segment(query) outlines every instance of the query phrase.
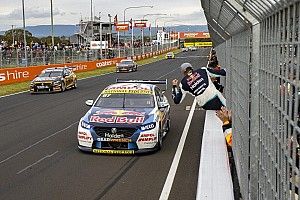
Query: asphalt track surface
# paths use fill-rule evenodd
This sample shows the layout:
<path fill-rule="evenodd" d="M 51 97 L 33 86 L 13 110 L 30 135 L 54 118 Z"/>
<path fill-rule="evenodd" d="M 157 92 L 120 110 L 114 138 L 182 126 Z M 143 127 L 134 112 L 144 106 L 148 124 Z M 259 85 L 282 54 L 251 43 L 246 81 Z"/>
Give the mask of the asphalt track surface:
<path fill-rule="evenodd" d="M 129 73 L 114 73 L 79 81 L 77 89 L 69 90 L 63 93 L 32 95 L 26 93 L 0 98 L 0 199 L 6 200 L 13 199 L 31 200 L 36 199 L 72 199 L 92 200 L 96 199 L 153 200 L 159 199 L 167 177 L 189 113 L 188 107 L 192 105 L 193 98 L 188 95 L 182 104 L 176 106 L 171 100 L 170 84 L 166 95 L 171 104 L 171 130 L 165 138 L 162 150 L 151 154 L 131 156 L 105 155 L 88 154 L 80 152 L 77 148 L 77 128 L 79 120 L 89 108 L 85 104 L 86 99 L 95 99 L 106 86 L 115 82 L 115 78 L 144 79 L 168 79 L 169 84 L 173 78 L 181 78 L 179 67 L 183 62 L 190 62 L 195 68 L 206 66 L 209 49 L 200 49 L 193 52 L 184 52 L 177 54 L 176 59 L 164 60 L 140 67 L 137 72 Z M 192 119 L 181 157 L 168 199 L 181 200 L 195 199 L 196 195 L 200 152 L 205 112 L 196 108 Z"/>

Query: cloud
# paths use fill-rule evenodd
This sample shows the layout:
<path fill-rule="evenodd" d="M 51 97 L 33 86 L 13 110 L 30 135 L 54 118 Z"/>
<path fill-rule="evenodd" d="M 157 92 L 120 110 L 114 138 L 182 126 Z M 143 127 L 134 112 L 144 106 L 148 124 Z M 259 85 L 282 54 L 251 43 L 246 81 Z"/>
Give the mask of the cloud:
<path fill-rule="evenodd" d="M 49 18 L 50 16 L 50 10 L 46 10 L 42 8 L 36 7 L 32 7 L 30 8 L 26 8 L 25 13 L 25 18 L 28 19 L 38 19 Z M 5 15 L 0 15 L 0 18 L 14 20 L 22 20 L 22 10 L 20 9 L 14 9 L 13 11 Z M 62 16 L 66 15 L 66 13 L 56 8 L 53 11 L 53 15 L 56 16 Z"/>

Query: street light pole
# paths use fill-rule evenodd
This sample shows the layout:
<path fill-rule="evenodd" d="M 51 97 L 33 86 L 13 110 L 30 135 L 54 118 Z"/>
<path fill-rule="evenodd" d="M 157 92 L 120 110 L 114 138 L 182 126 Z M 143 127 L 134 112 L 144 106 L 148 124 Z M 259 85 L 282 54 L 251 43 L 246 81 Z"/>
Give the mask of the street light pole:
<path fill-rule="evenodd" d="M 101 16 L 101 12 L 99 12 L 99 16 L 100 26 L 100 59 L 102 59 L 102 29 Z"/>
<path fill-rule="evenodd" d="M 145 14 L 142 19 L 144 21 L 146 16 L 151 16 L 164 15 L 168 15 L 166 14 L 156 13 L 154 14 Z M 144 28 L 142 28 L 142 51 L 144 55 Z M 151 51 L 152 53 L 152 48 L 151 33 L 151 28 L 150 26 L 150 31 L 149 35 L 150 39 Z"/>
<path fill-rule="evenodd" d="M 51 11 L 51 29 L 52 43 L 52 47 L 54 47 L 54 32 L 53 17 L 53 0 L 50 0 L 50 5 L 51 9 L 50 7 Z"/>
<path fill-rule="evenodd" d="M 14 48 L 15 43 L 14 30 L 14 25 L 10 25 L 12 26 L 12 34 L 13 42 L 12 43 Z"/>
<path fill-rule="evenodd" d="M 25 16 L 25 5 L 24 0 L 22 0 L 22 6 L 23 22 L 23 26 L 24 42 L 24 46 L 25 60 L 25 64 L 26 68 L 28 66 L 27 61 L 27 48 L 26 35 L 26 31 Z"/>
<path fill-rule="evenodd" d="M 130 6 L 132 7 L 128 7 L 124 9 L 124 23 L 125 25 L 126 17 L 126 10 L 130 9 L 145 8 L 153 8 L 153 6 Z M 133 38 L 133 25 L 132 28 L 132 43 L 131 41 L 132 45 L 132 53 L 133 55 L 131 56 L 134 56 L 134 48 L 133 43 L 134 45 Z M 124 43 L 124 54 L 125 52 L 125 42 Z M 124 31 L 124 37 L 125 35 L 125 33 Z M 124 42 L 125 41 L 125 37 L 124 38 Z"/>
<path fill-rule="evenodd" d="M 111 19 L 112 16 L 109 14 L 108 13 L 109 21 L 109 35 L 110 33 L 109 40 L 109 47 L 112 48 L 112 32 Z"/>
<path fill-rule="evenodd" d="M 155 19 L 156 35 L 158 35 L 157 24 L 157 20 L 160 19 L 171 18 L 175 18 L 173 17 L 159 17 Z M 158 36 L 156 36 L 157 43 L 156 41 L 157 45 L 157 52 L 159 50 L 158 41 Z"/>

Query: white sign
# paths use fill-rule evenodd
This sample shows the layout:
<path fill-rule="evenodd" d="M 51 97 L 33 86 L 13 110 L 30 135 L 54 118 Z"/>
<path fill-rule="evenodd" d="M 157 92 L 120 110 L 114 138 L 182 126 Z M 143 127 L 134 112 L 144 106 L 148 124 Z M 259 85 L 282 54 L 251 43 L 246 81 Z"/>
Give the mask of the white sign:
<path fill-rule="evenodd" d="M 96 48 L 96 50 L 101 49 L 101 41 L 91 41 L 90 44 L 90 49 L 91 49 L 95 50 Z M 108 47 L 108 41 L 102 41 L 102 49 L 107 49 Z"/>
<path fill-rule="evenodd" d="M 168 33 L 161 30 L 160 29 L 157 33 L 157 39 L 160 44 L 164 44 L 167 42 L 164 40 L 168 40 L 169 38 L 169 34 Z"/>

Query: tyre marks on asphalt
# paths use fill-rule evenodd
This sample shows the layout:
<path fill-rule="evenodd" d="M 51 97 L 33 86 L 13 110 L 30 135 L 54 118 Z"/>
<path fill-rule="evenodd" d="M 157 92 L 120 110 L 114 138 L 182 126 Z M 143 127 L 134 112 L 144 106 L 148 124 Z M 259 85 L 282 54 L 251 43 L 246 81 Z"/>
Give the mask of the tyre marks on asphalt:
<path fill-rule="evenodd" d="M 95 200 L 99 200 L 103 198 L 105 195 L 105 194 L 109 192 L 113 187 L 129 170 L 129 169 L 133 167 L 135 163 L 139 160 L 139 157 L 132 157 L 120 168 L 119 172 L 115 174 L 107 181 L 102 189 L 98 192 L 93 199 Z"/>

